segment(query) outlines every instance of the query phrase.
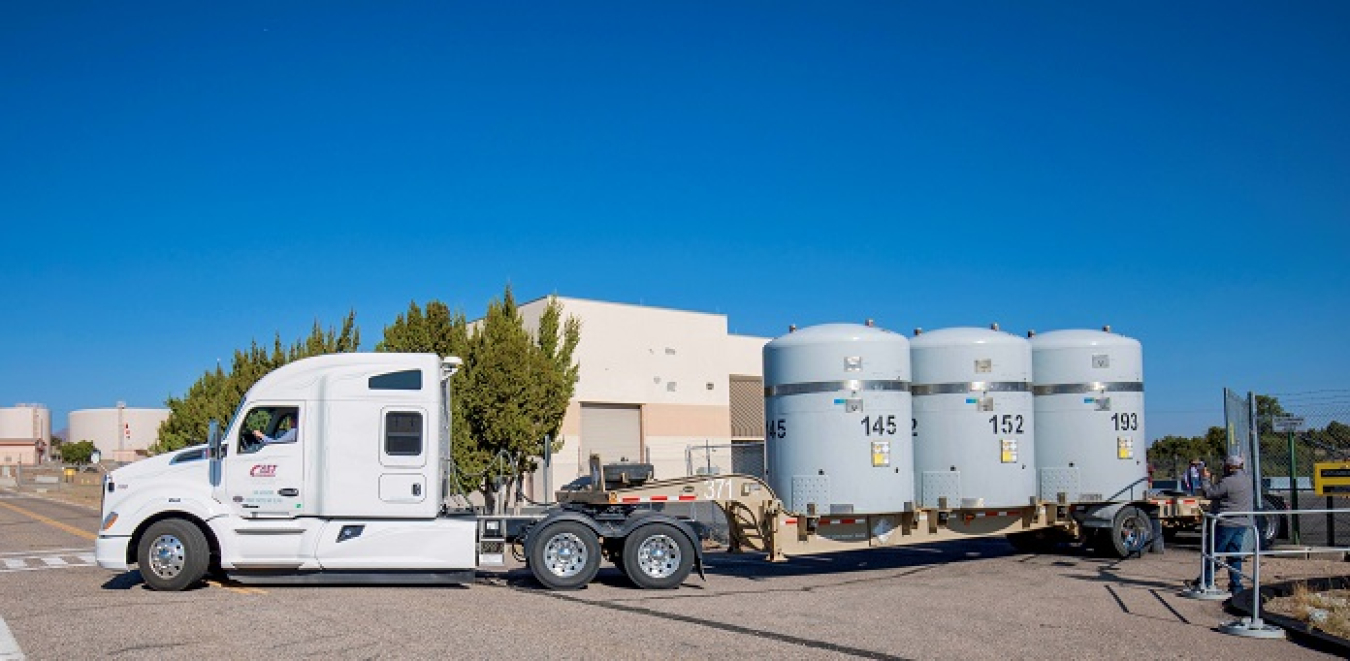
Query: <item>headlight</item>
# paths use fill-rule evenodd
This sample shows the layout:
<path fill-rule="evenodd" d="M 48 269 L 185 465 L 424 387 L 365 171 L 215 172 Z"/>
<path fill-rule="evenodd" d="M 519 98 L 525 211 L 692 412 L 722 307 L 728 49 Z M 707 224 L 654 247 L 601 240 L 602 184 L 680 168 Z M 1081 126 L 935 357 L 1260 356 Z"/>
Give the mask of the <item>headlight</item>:
<path fill-rule="evenodd" d="M 110 512 L 104 519 L 102 525 L 101 530 L 105 531 L 114 525 L 118 518 L 118 514 L 115 512 Z"/>

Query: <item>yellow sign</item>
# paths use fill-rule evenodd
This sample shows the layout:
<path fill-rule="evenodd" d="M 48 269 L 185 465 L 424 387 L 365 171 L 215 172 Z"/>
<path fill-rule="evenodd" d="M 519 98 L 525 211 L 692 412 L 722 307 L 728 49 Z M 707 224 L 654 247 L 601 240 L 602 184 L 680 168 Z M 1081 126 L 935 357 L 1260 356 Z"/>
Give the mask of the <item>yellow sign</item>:
<path fill-rule="evenodd" d="M 1133 443 L 1131 437 L 1118 437 L 1118 459 L 1124 460 L 1133 459 Z"/>
<path fill-rule="evenodd" d="M 890 441 L 873 441 L 871 445 L 872 449 L 872 463 L 874 467 L 890 467 Z"/>
<path fill-rule="evenodd" d="M 1315 464 L 1313 481 L 1316 495 L 1331 495 L 1350 494 L 1350 462 L 1322 462 Z"/>
<path fill-rule="evenodd" d="M 1001 463 L 1016 463 L 1018 459 L 1017 448 L 1017 443 L 1016 439 L 1002 439 L 1001 443 L 1002 447 L 1001 458 Z"/>

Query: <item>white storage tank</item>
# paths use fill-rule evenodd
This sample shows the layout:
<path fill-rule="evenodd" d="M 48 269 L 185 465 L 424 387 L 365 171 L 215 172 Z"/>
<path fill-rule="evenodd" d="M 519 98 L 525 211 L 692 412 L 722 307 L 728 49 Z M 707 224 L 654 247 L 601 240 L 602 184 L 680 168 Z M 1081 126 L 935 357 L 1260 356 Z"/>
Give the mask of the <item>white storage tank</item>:
<path fill-rule="evenodd" d="M 1053 502 L 1062 494 L 1068 502 L 1107 502 L 1143 499 L 1147 485 L 1147 466 L 1145 442 L 1142 351 L 1139 341 L 1111 332 L 1109 326 L 1101 330 L 1060 330 L 1032 336 L 1038 478 L 1041 498 Z"/>
<path fill-rule="evenodd" d="M 911 425 L 910 356 L 907 338 L 869 325 L 824 324 L 792 332 L 768 343 L 764 349 L 767 474 L 769 484 L 792 512 L 805 513 L 812 507 L 820 514 L 874 513 L 903 511 L 914 495 Z"/>
<path fill-rule="evenodd" d="M 120 402 L 113 408 L 73 410 L 68 416 L 69 440 L 75 442 L 86 440 L 92 441 L 105 459 L 123 462 L 131 462 L 143 457 L 158 440 L 159 428 L 172 412 L 168 409 L 131 408 Z"/>
<path fill-rule="evenodd" d="M 51 436 L 51 411 L 43 404 L 18 403 L 11 407 L 0 408 L 0 465 L 9 464 L 34 464 L 39 462 L 50 448 Z"/>
<path fill-rule="evenodd" d="M 0 439 L 14 439 L 51 441 L 51 418 L 49 409 L 45 405 L 20 403 L 10 407 L 0 408 Z"/>
<path fill-rule="evenodd" d="M 924 507 L 938 507 L 944 497 L 948 507 L 1027 506 L 1037 496 L 1031 346 L 1026 339 L 997 330 L 993 329 L 953 328 L 917 333 L 910 346 L 913 365 L 914 459 L 919 500 Z"/>

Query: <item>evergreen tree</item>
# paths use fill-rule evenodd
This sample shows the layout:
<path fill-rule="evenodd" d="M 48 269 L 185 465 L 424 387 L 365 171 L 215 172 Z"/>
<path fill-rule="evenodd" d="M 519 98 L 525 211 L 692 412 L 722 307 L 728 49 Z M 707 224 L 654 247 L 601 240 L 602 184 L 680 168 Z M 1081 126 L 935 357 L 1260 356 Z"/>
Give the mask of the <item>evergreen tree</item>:
<path fill-rule="evenodd" d="M 425 315 L 416 302 L 411 302 L 407 312 L 398 316 L 394 323 L 384 328 L 384 338 L 375 346 L 378 352 L 435 353 L 443 358 L 449 356 L 458 356 L 466 363 L 452 383 L 451 430 L 452 456 L 456 469 L 455 491 L 478 490 L 491 456 L 474 442 L 465 415 L 465 400 L 462 394 L 465 390 L 466 375 L 470 372 L 468 323 L 462 312 L 451 312 L 443 302 L 433 300 L 427 304 Z"/>
<path fill-rule="evenodd" d="M 461 357 L 463 366 L 453 385 L 452 454 L 457 467 L 459 490 L 481 490 L 490 508 L 495 500 L 495 486 L 502 478 L 513 477 L 512 485 L 518 494 L 526 472 L 537 470 L 545 436 L 555 439 L 555 450 L 562 445 L 558 434 L 580 370 L 573 357 L 580 338 L 580 322 L 574 318 L 563 319 L 561 303 L 552 298 L 542 313 L 537 334 L 528 333 L 509 284 L 500 300 L 490 302 L 485 317 L 471 329 L 460 311 L 452 314 L 444 304 L 434 300 L 426 305 L 425 313 L 415 302 L 384 331 L 384 338 L 377 346 L 378 351 L 430 352 Z"/>
<path fill-rule="evenodd" d="M 332 353 L 356 351 L 360 343 L 359 330 L 355 323 L 355 312 L 351 311 L 345 318 L 340 330 L 322 328 L 317 319 L 308 337 L 298 340 L 289 347 L 284 347 L 278 334 L 274 339 L 270 351 L 253 340 L 247 350 L 235 350 L 228 373 L 219 365 L 204 373 L 182 398 L 169 397 L 166 403 L 171 415 L 159 428 L 158 441 L 151 449 L 152 453 L 165 452 L 205 442 L 210 420 L 218 420 L 225 428 L 249 389 L 266 374 L 286 363 L 307 357 Z"/>
<path fill-rule="evenodd" d="M 1179 478 L 1192 459 L 1200 459 L 1212 467 L 1220 466 L 1225 454 L 1226 440 L 1226 432 L 1224 427 L 1210 427 L 1204 436 L 1185 437 L 1181 436 L 1168 436 L 1155 440 L 1147 450 L 1148 461 L 1156 470 L 1154 478 L 1172 477 Z"/>

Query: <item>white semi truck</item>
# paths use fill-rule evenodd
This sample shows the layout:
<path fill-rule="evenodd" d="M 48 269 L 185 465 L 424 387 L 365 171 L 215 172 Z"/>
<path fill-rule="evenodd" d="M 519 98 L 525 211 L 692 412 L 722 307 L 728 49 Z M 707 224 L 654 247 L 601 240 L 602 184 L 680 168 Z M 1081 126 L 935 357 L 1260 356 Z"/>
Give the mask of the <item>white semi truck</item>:
<path fill-rule="evenodd" d="M 645 587 L 673 587 L 683 580 L 699 560 L 698 537 L 687 521 L 652 511 L 618 516 L 584 508 L 563 509 L 523 520 L 455 512 L 445 505 L 450 499 L 449 382 L 461 361 L 428 354 L 330 354 L 285 365 L 262 378 L 249 390 L 222 439 L 214 433 L 210 444 L 150 458 L 112 471 L 105 479 L 101 528 L 95 547 L 99 566 L 122 571 L 137 563 L 147 585 L 158 590 L 180 590 L 200 582 L 208 572 L 219 572 L 243 583 L 453 583 L 471 581 L 479 564 L 502 564 L 505 542 L 523 540 L 523 528 L 531 523 L 530 563 L 546 586 L 575 587 L 590 581 L 598 567 L 600 538 L 631 568 L 627 573 Z"/>
<path fill-rule="evenodd" d="M 477 567 L 502 565 L 508 545 L 519 544 L 534 576 L 549 589 L 576 589 L 589 583 L 607 558 L 641 588 L 672 588 L 703 567 L 699 536 L 690 521 L 661 511 L 663 503 L 713 502 L 726 514 L 732 550 L 759 550 L 772 562 L 791 556 L 989 536 L 1076 535 L 1083 517 L 1072 504 L 1035 501 L 1011 507 L 951 506 L 944 499 L 932 508 L 905 503 L 894 512 L 855 514 L 819 512 L 812 502 L 801 512 L 788 511 L 765 481 L 740 475 L 650 481 L 607 478 L 594 463 L 590 486 L 558 492 L 558 504 L 540 515 L 518 518 L 478 514 L 451 509 L 450 381 L 461 361 L 429 354 L 351 353 L 308 358 L 276 369 L 251 387 L 223 435 L 212 433 L 209 444 L 154 457 L 115 470 L 106 476 L 96 558 L 101 567 L 122 572 L 137 564 L 146 583 L 156 590 L 180 590 L 199 583 L 209 573 L 221 573 L 238 582 L 279 584 L 452 583 L 471 581 Z M 1110 530 L 1126 547 L 1142 547 L 1143 527 L 1135 523 Z"/>

